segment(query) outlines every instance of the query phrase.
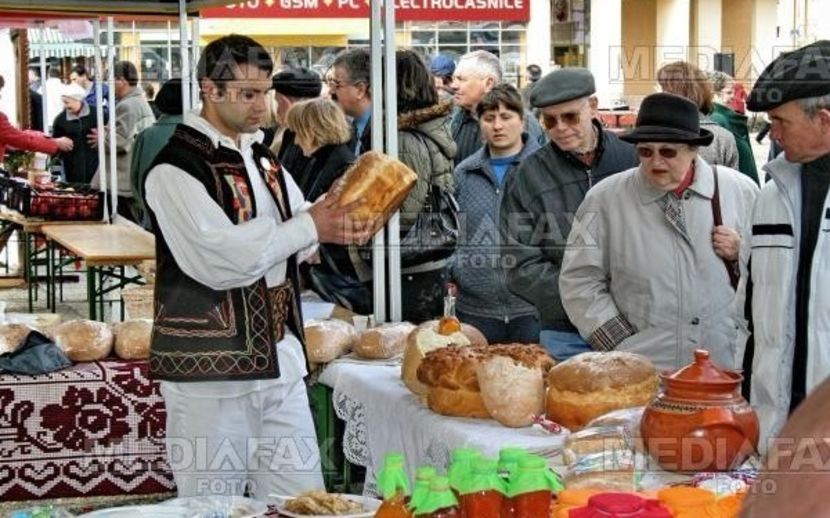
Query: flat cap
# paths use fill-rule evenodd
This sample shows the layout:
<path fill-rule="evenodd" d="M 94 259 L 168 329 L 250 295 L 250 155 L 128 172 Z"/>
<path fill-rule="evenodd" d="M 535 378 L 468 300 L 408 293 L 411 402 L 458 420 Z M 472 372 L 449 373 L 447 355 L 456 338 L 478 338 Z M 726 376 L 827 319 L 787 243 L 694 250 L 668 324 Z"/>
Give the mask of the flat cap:
<path fill-rule="evenodd" d="M 529 98 L 530 104 L 534 107 L 539 108 L 562 103 L 594 94 L 596 91 L 594 77 L 588 69 L 575 67 L 559 69 L 549 73 L 534 84 L 531 90 Z"/>
<path fill-rule="evenodd" d="M 770 63 L 758 78 L 747 99 L 747 108 L 752 111 L 767 111 L 794 100 L 830 94 L 830 40 L 821 40 L 796 50 L 783 54 Z"/>
<path fill-rule="evenodd" d="M 274 75 L 272 79 L 272 85 L 274 90 L 287 96 L 298 98 L 314 98 L 320 95 L 322 88 L 322 79 L 317 73 L 305 68 L 296 68 L 282 71 Z"/>

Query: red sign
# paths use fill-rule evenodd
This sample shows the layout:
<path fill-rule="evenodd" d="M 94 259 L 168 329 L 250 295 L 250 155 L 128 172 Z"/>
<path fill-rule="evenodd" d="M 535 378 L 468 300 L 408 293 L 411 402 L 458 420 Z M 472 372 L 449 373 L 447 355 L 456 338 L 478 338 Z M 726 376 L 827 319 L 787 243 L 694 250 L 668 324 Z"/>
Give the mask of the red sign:
<path fill-rule="evenodd" d="M 402 21 L 528 21 L 530 16 L 529 0 L 395 0 L 396 20 Z M 368 18 L 370 14 L 369 0 L 248 0 L 241 2 L 236 2 L 225 7 L 203 9 L 200 13 L 203 18 Z"/>

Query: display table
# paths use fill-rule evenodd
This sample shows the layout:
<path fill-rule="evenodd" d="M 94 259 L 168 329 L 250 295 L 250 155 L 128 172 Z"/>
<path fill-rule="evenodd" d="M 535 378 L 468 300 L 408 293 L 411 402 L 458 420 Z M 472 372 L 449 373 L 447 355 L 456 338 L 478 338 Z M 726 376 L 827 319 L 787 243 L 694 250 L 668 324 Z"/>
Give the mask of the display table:
<path fill-rule="evenodd" d="M 130 284 L 144 284 L 139 275 L 126 276 L 124 267 L 137 265 L 146 260 L 153 260 L 155 256 L 155 241 L 152 234 L 134 225 L 110 224 L 92 228 L 82 225 L 46 225 L 41 229 L 51 245 L 57 245 L 87 264 L 87 293 L 89 304 L 89 319 L 103 318 L 105 294 Z M 49 264 L 50 285 L 54 283 L 55 258 L 54 247 L 50 245 Z M 107 280 L 114 281 L 108 286 L 104 286 Z M 54 297 L 55 290 L 53 285 L 51 293 Z"/>
<path fill-rule="evenodd" d="M 463 446 L 475 448 L 487 456 L 496 456 L 500 448 L 507 446 L 518 446 L 550 458 L 555 466 L 559 458 L 558 454 L 567 434 L 551 435 L 531 427 L 518 429 L 505 427 L 493 420 L 458 418 L 442 416 L 433 412 L 405 387 L 400 378 L 400 366 L 340 359 L 326 366 L 317 380 L 333 389 L 332 402 L 337 415 L 346 422 L 342 448 L 348 462 L 366 467 L 365 494 L 375 494 L 375 474 L 382 465 L 384 454 L 394 451 L 404 453 L 409 476 L 413 477 L 417 466 L 429 464 L 441 471 L 448 468 L 451 450 Z"/>
<path fill-rule="evenodd" d="M 175 486 L 165 456 L 165 410 L 158 383 L 148 379 L 146 362 L 105 361 L 79 364 L 51 374 L 35 376 L 0 373 L 0 502 L 81 497 L 117 497 L 169 493 Z"/>

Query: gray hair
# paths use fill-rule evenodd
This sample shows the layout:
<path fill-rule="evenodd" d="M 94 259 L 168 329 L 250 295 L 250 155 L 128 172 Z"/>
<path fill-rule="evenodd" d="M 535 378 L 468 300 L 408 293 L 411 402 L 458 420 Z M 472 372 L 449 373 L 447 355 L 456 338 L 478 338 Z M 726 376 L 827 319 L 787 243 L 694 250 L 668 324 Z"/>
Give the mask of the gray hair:
<path fill-rule="evenodd" d="M 714 71 L 712 72 L 708 72 L 707 74 L 712 84 L 714 92 L 717 93 L 724 89 L 728 83 L 735 80 L 728 74 L 724 72 L 720 71 Z"/>
<path fill-rule="evenodd" d="M 464 72 L 469 72 L 482 77 L 493 77 L 496 83 L 502 82 L 503 71 L 501 63 L 497 56 L 487 51 L 481 50 L 476 50 L 463 55 L 458 62 L 455 73 Z"/>
<path fill-rule="evenodd" d="M 830 94 L 805 98 L 796 100 L 798 104 L 808 117 L 813 117 L 818 114 L 819 111 L 823 109 L 830 109 Z"/>

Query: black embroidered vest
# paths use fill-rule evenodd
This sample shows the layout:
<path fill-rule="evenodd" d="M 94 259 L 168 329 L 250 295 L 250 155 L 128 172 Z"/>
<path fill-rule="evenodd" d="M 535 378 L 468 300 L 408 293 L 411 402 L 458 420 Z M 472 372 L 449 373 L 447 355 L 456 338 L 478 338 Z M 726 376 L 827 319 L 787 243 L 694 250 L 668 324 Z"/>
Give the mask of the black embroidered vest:
<path fill-rule="evenodd" d="M 214 290 L 187 276 L 177 264 L 162 234 L 154 213 L 149 210 L 156 239 L 157 272 L 154 296 L 155 308 L 150 360 L 150 373 L 156 379 L 175 381 L 202 381 L 243 380 L 277 378 L 280 374 L 274 342 L 282 335 L 273 315 L 281 312 L 288 315 L 284 321 L 297 338 L 303 343 L 296 255 L 292 255 L 288 261 L 286 273 L 287 284 L 294 288 L 279 300 L 270 297 L 263 277 L 248 287 L 220 291 Z M 235 225 L 255 217 L 257 210 L 253 190 L 241 155 L 238 151 L 221 145 L 217 149 L 207 135 L 180 123 L 165 147 L 161 150 L 153 165 L 170 164 L 184 171 L 198 180 Z M 277 160 L 265 145 L 253 144 L 254 160 L 274 199 L 283 221 L 292 217 L 285 180 Z"/>

